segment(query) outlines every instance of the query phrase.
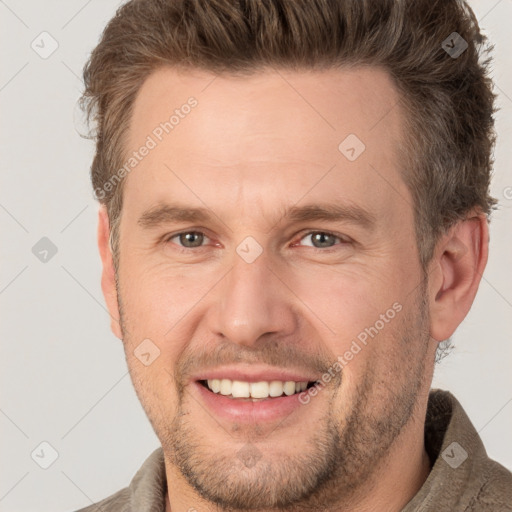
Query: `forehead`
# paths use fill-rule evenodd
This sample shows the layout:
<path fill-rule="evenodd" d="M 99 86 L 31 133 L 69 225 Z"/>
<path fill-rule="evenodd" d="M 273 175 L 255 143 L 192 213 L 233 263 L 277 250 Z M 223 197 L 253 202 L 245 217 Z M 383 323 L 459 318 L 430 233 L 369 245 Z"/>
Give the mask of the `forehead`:
<path fill-rule="evenodd" d="M 401 139 L 402 120 L 398 94 L 388 74 L 381 69 L 366 67 L 317 71 L 261 70 L 249 76 L 217 75 L 203 71 L 163 68 L 156 71 L 142 85 L 134 104 L 127 140 L 127 157 L 150 140 L 152 148 L 126 178 L 124 196 L 133 207 L 140 210 L 172 196 L 180 188 L 195 204 L 201 198 L 224 203 L 230 197 L 246 201 L 261 197 L 265 190 L 269 201 L 295 202 L 317 182 L 310 195 L 338 193 L 353 200 L 384 207 L 397 194 L 403 197 L 409 195 L 400 177 L 395 150 Z"/>

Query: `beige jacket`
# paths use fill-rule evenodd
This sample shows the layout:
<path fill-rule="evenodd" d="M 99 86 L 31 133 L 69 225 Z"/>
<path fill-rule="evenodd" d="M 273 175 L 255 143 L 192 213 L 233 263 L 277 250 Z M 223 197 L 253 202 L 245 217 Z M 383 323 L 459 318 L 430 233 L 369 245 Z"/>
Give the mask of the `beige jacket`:
<path fill-rule="evenodd" d="M 498 463 L 488 457 L 478 434 L 460 404 L 450 392 L 439 390 L 431 390 L 429 398 L 425 430 L 425 446 L 433 465 L 429 476 L 417 494 L 401 512 L 512 512 L 512 473 Z M 132 480 L 129 486 L 96 504 L 76 512 L 164 512 L 167 486 L 162 448 L 158 448 L 146 460 Z"/>

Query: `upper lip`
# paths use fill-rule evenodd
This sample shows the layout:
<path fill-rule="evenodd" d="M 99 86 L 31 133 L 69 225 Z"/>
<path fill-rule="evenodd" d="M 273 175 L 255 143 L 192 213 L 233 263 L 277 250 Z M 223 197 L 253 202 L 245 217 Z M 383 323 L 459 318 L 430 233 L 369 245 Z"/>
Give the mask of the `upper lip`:
<path fill-rule="evenodd" d="M 227 379 L 248 382 L 273 381 L 285 381 L 306 382 L 315 381 L 319 378 L 303 371 L 295 370 L 282 369 L 274 367 L 255 365 L 246 365 L 244 366 L 222 366 L 211 369 L 205 370 L 194 375 L 191 380 L 196 381 L 200 380 L 221 379 Z"/>

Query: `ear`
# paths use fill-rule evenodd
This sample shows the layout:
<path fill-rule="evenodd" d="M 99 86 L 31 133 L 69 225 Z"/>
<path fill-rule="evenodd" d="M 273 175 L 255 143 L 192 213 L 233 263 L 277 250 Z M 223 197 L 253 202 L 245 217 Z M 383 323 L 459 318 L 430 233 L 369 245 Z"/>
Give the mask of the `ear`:
<path fill-rule="evenodd" d="M 98 221 L 98 231 L 97 235 L 98 241 L 98 246 L 102 262 L 102 272 L 101 285 L 103 293 L 111 318 L 111 330 L 117 338 L 123 339 L 122 330 L 120 324 L 119 306 L 118 304 L 115 280 L 115 272 L 112 254 L 109 242 L 110 233 L 108 213 L 105 205 L 101 205 L 99 210 Z"/>
<path fill-rule="evenodd" d="M 430 268 L 429 289 L 430 321 L 430 336 L 439 342 L 448 339 L 467 315 L 475 298 L 481 278 L 487 264 L 489 239 L 488 222 L 484 213 L 477 214 L 473 213 L 464 220 L 460 221 L 449 230 L 447 234 L 443 235 L 437 244 L 434 258 Z"/>

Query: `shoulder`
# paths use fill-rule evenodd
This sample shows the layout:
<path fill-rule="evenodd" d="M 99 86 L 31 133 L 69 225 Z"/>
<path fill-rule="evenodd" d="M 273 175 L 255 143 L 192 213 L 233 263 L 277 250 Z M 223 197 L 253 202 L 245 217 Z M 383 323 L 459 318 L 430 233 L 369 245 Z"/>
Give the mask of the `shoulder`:
<path fill-rule="evenodd" d="M 165 506 L 165 496 L 167 489 L 166 475 L 164 457 L 162 448 L 160 446 L 149 455 L 132 479 L 128 486 L 115 493 L 99 502 L 98 502 L 74 512 L 146 512 L 159 510 L 164 510 Z"/>
<path fill-rule="evenodd" d="M 101 501 L 81 509 L 75 512 L 131 512 L 130 507 L 130 489 L 127 487 L 106 498 Z"/>
<path fill-rule="evenodd" d="M 484 471 L 485 474 L 483 484 L 480 488 L 467 508 L 468 512 L 479 512 L 485 510 L 491 510 L 494 512 L 512 512 L 512 473 L 503 466 L 494 460 L 488 459 Z"/>

